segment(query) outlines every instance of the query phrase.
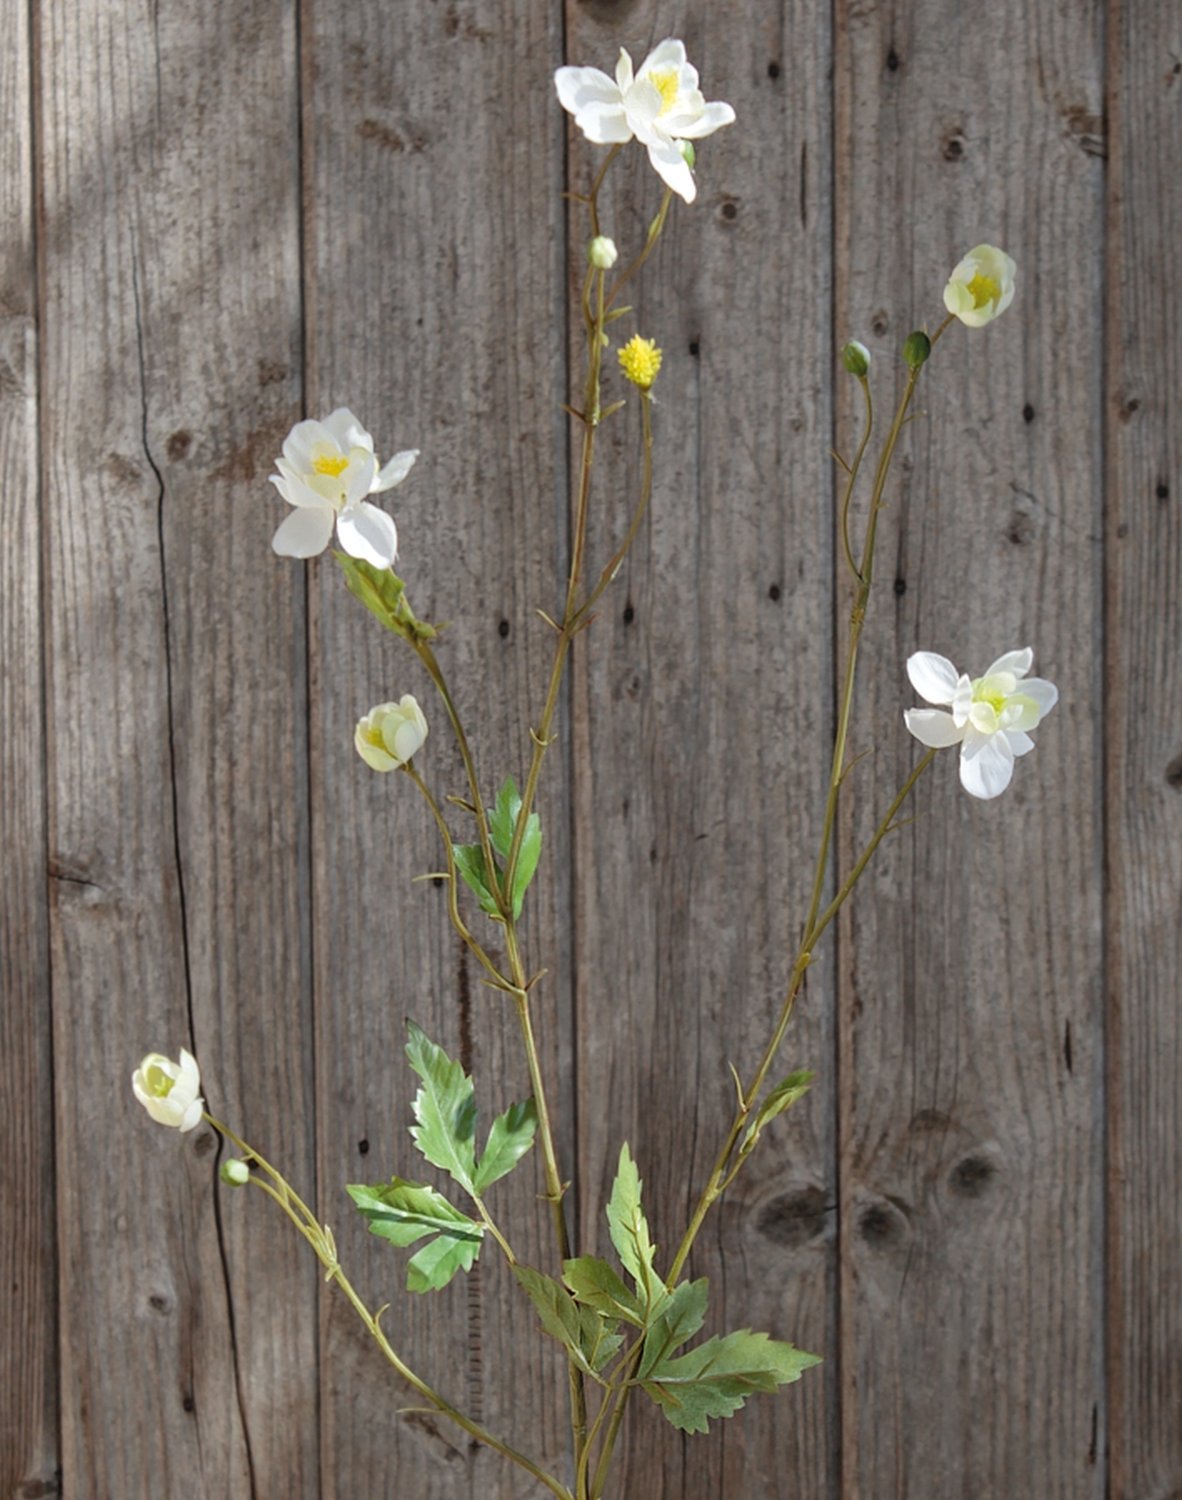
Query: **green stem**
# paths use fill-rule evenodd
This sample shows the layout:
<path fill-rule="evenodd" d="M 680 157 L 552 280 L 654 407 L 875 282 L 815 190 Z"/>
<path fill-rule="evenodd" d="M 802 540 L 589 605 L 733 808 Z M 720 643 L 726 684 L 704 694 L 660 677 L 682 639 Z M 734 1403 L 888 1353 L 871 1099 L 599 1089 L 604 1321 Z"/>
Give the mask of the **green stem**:
<path fill-rule="evenodd" d="M 597 583 L 577 611 L 574 622 L 576 627 L 581 626 L 598 600 L 613 580 L 636 539 L 651 497 L 653 473 L 652 450 L 651 393 L 642 390 L 641 400 L 643 452 L 641 490 L 639 500 L 628 530 L 620 546 L 604 568 Z"/>
<path fill-rule="evenodd" d="M 849 535 L 849 513 L 852 496 L 864 454 L 871 435 L 873 424 L 873 406 L 868 377 L 862 376 L 859 381 L 865 401 L 866 415 L 865 428 L 852 466 L 849 471 L 841 508 L 841 535 L 845 557 L 856 584 L 860 584 L 862 580 L 861 572 L 854 560 Z"/>
<path fill-rule="evenodd" d="M 455 1407 L 412 1370 L 393 1349 L 380 1326 L 380 1316 L 371 1313 L 351 1284 L 337 1261 L 332 1238 L 282 1176 L 243 1140 L 206 1113 L 208 1123 L 236 1146 L 246 1159 L 255 1161 L 272 1179 L 274 1184 L 251 1177 L 250 1183 L 261 1190 L 279 1206 L 311 1246 L 327 1273 L 327 1278 L 338 1285 L 387 1360 L 404 1381 L 440 1413 L 448 1418 L 477 1441 L 489 1447 L 530 1474 L 560 1500 L 573 1500 L 571 1493 L 562 1483 L 533 1461 Z"/>

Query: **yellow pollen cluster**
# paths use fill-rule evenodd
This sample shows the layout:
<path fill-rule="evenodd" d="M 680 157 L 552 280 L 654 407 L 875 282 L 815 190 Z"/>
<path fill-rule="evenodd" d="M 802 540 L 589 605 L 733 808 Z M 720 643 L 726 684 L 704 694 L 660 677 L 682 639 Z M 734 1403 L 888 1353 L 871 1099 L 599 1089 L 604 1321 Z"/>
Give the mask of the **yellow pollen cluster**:
<path fill-rule="evenodd" d="M 619 364 L 625 377 L 643 391 L 647 391 L 652 385 L 661 367 L 662 353 L 653 340 L 634 335 L 631 340 L 618 351 Z"/>
<path fill-rule="evenodd" d="M 999 299 L 1001 294 L 1001 287 L 997 281 L 979 272 L 967 283 L 967 289 L 973 298 L 974 307 L 979 309 Z"/>
<path fill-rule="evenodd" d="M 660 113 L 664 113 L 672 107 L 676 100 L 678 94 L 679 76 L 677 70 L 673 69 L 649 72 L 647 78 L 658 90 L 662 98 L 662 103 Z"/>
<path fill-rule="evenodd" d="M 343 456 L 320 455 L 313 460 L 313 469 L 318 474 L 337 477 L 348 467 L 348 459 Z"/>

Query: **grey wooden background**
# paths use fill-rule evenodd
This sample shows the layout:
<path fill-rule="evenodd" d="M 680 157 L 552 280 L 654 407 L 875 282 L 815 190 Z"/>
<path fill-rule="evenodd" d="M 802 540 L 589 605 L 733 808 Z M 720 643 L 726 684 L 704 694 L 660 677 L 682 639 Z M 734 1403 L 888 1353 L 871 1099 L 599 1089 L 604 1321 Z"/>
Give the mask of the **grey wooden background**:
<path fill-rule="evenodd" d="M 905 655 L 925 646 L 968 665 L 1029 642 L 1063 698 L 1005 799 L 974 805 L 943 758 L 814 970 L 784 1057 L 820 1077 L 707 1227 L 692 1264 L 714 1284 L 713 1326 L 763 1326 L 826 1357 L 800 1385 L 688 1443 L 638 1407 L 626 1434 L 626 1493 L 662 1500 L 773 1497 L 1176 1500 L 1182 1493 L 1182 654 L 1182 192 L 1182 8 L 1172 0 L 960 0 L 493 4 L 438 0 L 12 0 L 0 50 L 0 529 L 2 1136 L 0 1495 L 19 1497 L 510 1497 L 518 1477 L 407 1403 L 303 1249 L 261 1202 L 216 1188 L 214 1138 L 154 1130 L 130 1097 L 128 1073 L 147 1048 L 196 1050 L 210 1104 L 316 1196 L 360 1285 L 411 1362 L 515 1442 L 561 1461 L 564 1389 L 554 1348 L 509 1376 L 532 1321 L 494 1258 L 430 1303 L 400 1296 L 401 1258 L 353 1221 L 340 1184 L 410 1170 L 406 1014 L 466 1059 L 500 1103 L 525 1091 L 510 1016 L 466 969 L 435 888 L 410 882 L 439 856 L 410 786 L 369 774 L 350 747 L 357 714 L 425 681 L 345 594 L 332 568 L 278 562 L 267 543 L 284 510 L 265 480 L 289 424 L 348 402 L 388 452 L 417 445 L 423 459 L 391 503 L 416 606 L 453 623 L 442 645 L 489 784 L 525 765 L 550 645 L 533 609 L 555 606 L 568 522 L 567 307 L 584 231 L 558 196 L 597 160 L 556 106 L 551 71 L 677 34 L 739 121 L 700 150 L 700 201 L 682 205 L 634 300 L 663 347 L 653 514 L 598 623 L 580 641 L 541 795 L 548 849 L 528 928 L 548 1064 L 567 1100 L 560 1131 L 582 1245 L 603 1245 L 601 1206 L 620 1139 L 632 1141 L 662 1244 L 674 1238 L 730 1114 L 727 1058 L 749 1067 L 776 1003 L 814 856 L 847 595 L 834 546 L 834 465 L 857 417 L 834 353 L 851 332 L 870 344 L 885 409 L 908 327 L 937 317 L 947 269 L 978 238 L 1007 246 L 1021 267 L 1018 300 L 995 328 L 946 336 L 888 494 L 853 744 L 875 750 L 848 785 L 838 859 L 846 867 L 917 752 L 902 727 Z M 602 559 L 627 518 L 636 430 L 621 418 L 608 437 L 590 544 Z M 634 244 L 659 195 L 638 149 L 614 174 L 606 227 Z M 550 1264 L 533 1162 L 497 1198 L 533 1260 Z M 436 784 L 460 785 L 439 714 L 427 754 Z"/>

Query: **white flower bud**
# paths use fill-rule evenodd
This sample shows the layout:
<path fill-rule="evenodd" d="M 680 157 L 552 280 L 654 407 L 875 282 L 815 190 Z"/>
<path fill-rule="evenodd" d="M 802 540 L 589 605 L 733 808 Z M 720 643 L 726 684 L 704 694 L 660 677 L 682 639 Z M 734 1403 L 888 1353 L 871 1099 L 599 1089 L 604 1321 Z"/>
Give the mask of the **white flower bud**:
<path fill-rule="evenodd" d="M 407 693 L 399 702 L 377 705 L 358 722 L 355 734 L 355 747 L 365 762 L 374 770 L 388 772 L 406 764 L 422 746 L 428 734 L 427 721 L 414 696 Z"/>
<path fill-rule="evenodd" d="M 618 258 L 617 248 L 612 238 L 602 235 L 595 237 L 590 241 L 588 249 L 588 260 L 595 269 L 607 270 L 614 266 Z"/>
<path fill-rule="evenodd" d="M 136 1097 L 154 1120 L 166 1126 L 185 1132 L 192 1130 L 201 1120 L 205 1101 L 199 1096 L 200 1076 L 196 1060 L 182 1047 L 178 1063 L 160 1054 L 147 1054 L 132 1077 L 132 1087 Z"/>
<path fill-rule="evenodd" d="M 237 1158 L 229 1158 L 219 1167 L 219 1177 L 224 1184 L 231 1187 L 240 1187 L 247 1184 L 250 1179 L 250 1170 L 246 1162 Z"/>

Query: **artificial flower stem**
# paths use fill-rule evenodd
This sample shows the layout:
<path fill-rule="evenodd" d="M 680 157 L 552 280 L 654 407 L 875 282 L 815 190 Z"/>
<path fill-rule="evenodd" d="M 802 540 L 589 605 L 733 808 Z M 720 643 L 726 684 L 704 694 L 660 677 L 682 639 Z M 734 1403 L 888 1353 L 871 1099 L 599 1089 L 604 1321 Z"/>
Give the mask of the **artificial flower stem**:
<path fill-rule="evenodd" d="M 488 822 L 474 762 L 461 719 L 439 664 L 429 644 L 418 637 L 411 637 L 412 645 L 436 687 L 450 720 L 466 773 L 490 892 L 503 915 L 505 911 L 505 899 L 502 893 L 488 829 Z"/>
<path fill-rule="evenodd" d="M 329 1280 L 337 1283 L 394 1370 L 422 1397 L 476 1440 L 491 1448 L 532 1475 L 560 1500 L 573 1500 L 572 1493 L 553 1476 L 452 1405 L 403 1362 L 389 1343 L 380 1326 L 379 1317 L 371 1313 L 348 1280 L 337 1259 L 332 1238 L 282 1176 L 240 1137 L 206 1113 L 208 1123 L 237 1147 L 245 1159 L 255 1161 L 272 1179 L 275 1184 L 251 1177 L 250 1183 L 262 1191 L 279 1206 L 307 1241 L 325 1269 Z"/>
<path fill-rule="evenodd" d="M 647 391 L 640 391 L 643 441 L 642 477 L 640 498 L 624 540 L 602 571 L 598 582 L 579 608 L 575 618 L 576 626 L 585 621 L 593 607 L 614 578 L 637 536 L 651 497 L 653 473 L 652 454 L 651 393 Z"/>
<path fill-rule="evenodd" d="M 841 508 L 841 535 L 845 557 L 856 585 L 862 583 L 862 574 L 853 556 L 849 531 L 849 514 L 852 496 L 864 454 L 871 435 L 873 424 L 873 406 L 868 377 L 862 374 L 859 379 L 865 403 L 866 414 L 864 431 L 852 465 L 848 471 L 847 482 Z"/>
<path fill-rule="evenodd" d="M 403 769 L 419 789 L 428 804 L 442 839 L 447 867 L 449 917 L 454 929 L 485 970 L 493 984 L 499 988 L 505 988 L 505 980 L 482 946 L 469 930 L 460 913 L 458 899 L 458 874 L 456 869 L 451 834 L 442 812 L 436 800 L 412 762 L 408 762 Z"/>
<path fill-rule="evenodd" d="M 621 290 L 641 269 L 651 254 L 665 226 L 673 194 L 673 190 L 667 187 L 657 214 L 651 224 L 643 247 L 614 282 L 607 298 L 608 309 L 613 306 Z"/>

